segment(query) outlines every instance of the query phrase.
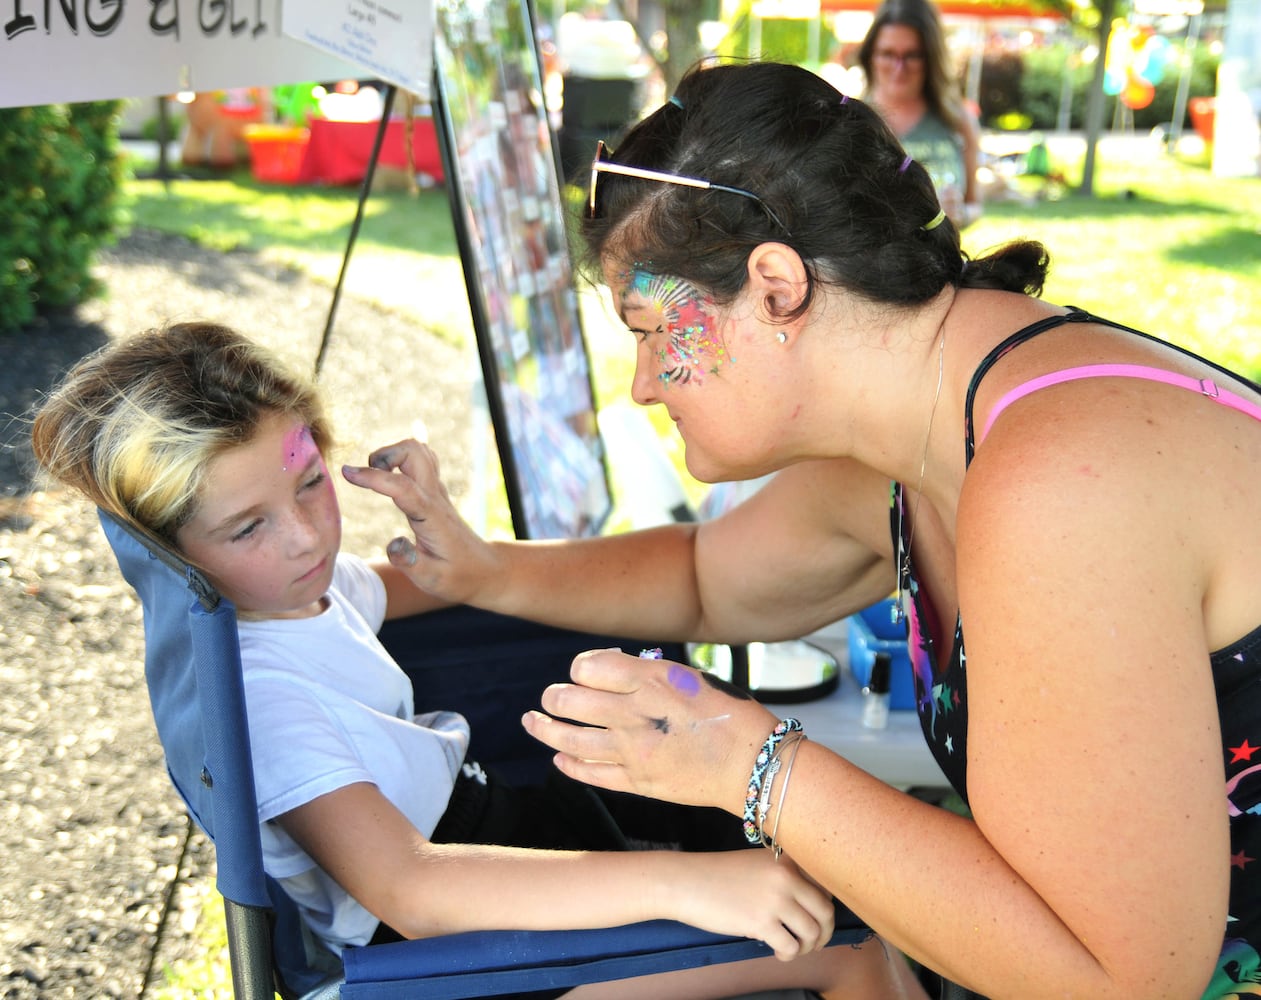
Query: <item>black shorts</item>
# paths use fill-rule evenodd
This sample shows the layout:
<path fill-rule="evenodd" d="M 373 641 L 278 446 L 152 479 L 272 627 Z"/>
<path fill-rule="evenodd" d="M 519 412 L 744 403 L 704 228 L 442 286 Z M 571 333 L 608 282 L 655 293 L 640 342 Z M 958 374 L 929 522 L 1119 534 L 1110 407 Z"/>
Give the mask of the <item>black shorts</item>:
<path fill-rule="evenodd" d="M 732 850 L 747 847 L 740 819 L 720 810 L 677 805 L 635 795 L 603 791 L 573 780 L 553 768 L 542 785 L 517 787 L 501 779 L 492 769 L 485 773 L 478 765 L 467 766 L 457 778 L 448 806 L 431 839 L 437 843 L 469 843 L 560 850 L 614 850 L 672 849 L 690 851 Z"/>

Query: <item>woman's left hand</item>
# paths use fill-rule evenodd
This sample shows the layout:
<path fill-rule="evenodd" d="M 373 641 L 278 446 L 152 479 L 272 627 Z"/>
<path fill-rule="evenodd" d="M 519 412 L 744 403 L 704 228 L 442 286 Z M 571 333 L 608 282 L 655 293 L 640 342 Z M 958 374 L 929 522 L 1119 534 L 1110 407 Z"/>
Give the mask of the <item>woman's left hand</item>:
<path fill-rule="evenodd" d="M 778 720 L 745 692 L 705 672 L 668 661 L 638 658 L 615 650 L 594 650 L 577 655 L 570 671 L 574 683 L 548 686 L 542 697 L 543 712 L 531 711 L 522 720 L 529 734 L 558 751 L 556 767 L 572 778 L 603 788 L 634 793 L 683 804 L 719 807 L 740 816 L 754 757 Z"/>

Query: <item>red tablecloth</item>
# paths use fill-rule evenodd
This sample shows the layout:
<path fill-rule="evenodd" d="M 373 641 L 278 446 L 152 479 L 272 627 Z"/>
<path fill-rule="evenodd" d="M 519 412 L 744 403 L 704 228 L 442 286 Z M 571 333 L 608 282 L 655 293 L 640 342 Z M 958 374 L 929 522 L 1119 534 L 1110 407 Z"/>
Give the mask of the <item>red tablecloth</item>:
<path fill-rule="evenodd" d="M 339 185 L 358 183 L 364 177 L 378 127 L 378 122 L 339 122 L 316 118 L 309 123 L 310 135 L 297 183 L 321 183 Z M 412 144 L 415 170 L 442 181 L 443 172 L 433 119 L 417 117 L 413 121 Z M 406 124 L 403 119 L 390 119 L 379 158 L 379 165 L 401 168 L 408 167 L 404 141 Z"/>

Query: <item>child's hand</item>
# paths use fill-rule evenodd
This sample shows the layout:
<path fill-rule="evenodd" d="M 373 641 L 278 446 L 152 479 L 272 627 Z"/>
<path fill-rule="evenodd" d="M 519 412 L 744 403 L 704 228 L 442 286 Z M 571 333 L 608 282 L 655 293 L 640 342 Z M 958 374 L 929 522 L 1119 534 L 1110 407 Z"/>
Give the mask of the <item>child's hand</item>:
<path fill-rule="evenodd" d="M 400 570 L 420 589 L 452 603 L 472 603 L 486 582 L 496 579 L 494 551 L 465 523 L 453 505 L 440 478 L 437 455 L 425 444 L 409 439 L 373 451 L 367 467 L 343 466 L 342 473 L 348 482 L 390 498 L 407 518 L 413 537 L 396 537 L 386 546 L 390 563 Z"/>
<path fill-rule="evenodd" d="M 831 897 L 783 854 L 777 862 L 771 852 L 763 850 L 738 850 L 718 853 L 686 854 L 688 875 L 663 889 L 677 905 L 678 919 L 711 932 L 763 940 L 780 960 L 789 960 L 824 947 L 834 931 L 835 913 Z"/>

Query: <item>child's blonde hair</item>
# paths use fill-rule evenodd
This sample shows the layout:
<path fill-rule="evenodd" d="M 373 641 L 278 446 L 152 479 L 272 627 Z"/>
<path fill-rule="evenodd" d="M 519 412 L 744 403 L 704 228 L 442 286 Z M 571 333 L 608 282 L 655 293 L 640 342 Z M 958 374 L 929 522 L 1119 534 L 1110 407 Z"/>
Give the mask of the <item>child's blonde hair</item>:
<path fill-rule="evenodd" d="M 208 463 L 229 449 L 250 442 L 267 414 L 290 414 L 306 423 L 321 454 L 331 445 L 331 430 L 315 386 L 292 373 L 268 351 L 225 326 L 209 323 L 183 323 L 143 333 L 90 356 L 76 366 L 43 404 L 33 424 L 32 441 L 36 460 L 51 477 L 84 493 L 93 502 L 174 548 L 176 531 L 194 515 Z"/>

